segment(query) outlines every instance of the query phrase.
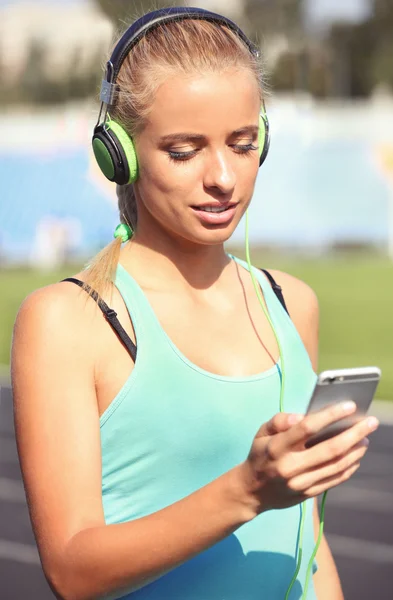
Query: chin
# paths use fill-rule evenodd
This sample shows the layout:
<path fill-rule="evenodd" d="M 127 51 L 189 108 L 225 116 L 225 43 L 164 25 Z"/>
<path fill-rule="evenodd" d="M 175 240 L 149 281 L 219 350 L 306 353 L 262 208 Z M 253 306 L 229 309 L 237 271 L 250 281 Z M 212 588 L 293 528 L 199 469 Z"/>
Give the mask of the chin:
<path fill-rule="evenodd" d="M 171 216 L 171 220 L 167 219 L 156 219 L 159 225 L 159 229 L 163 229 L 169 237 L 176 239 L 181 243 L 200 245 L 222 245 L 230 238 L 237 227 L 244 213 L 245 208 L 240 214 L 235 216 L 231 221 L 224 224 L 215 224 L 197 223 L 193 220 L 187 219 L 183 220 L 179 214 L 177 220 Z"/>
<path fill-rule="evenodd" d="M 201 228 L 199 227 L 197 231 L 194 231 L 192 235 L 187 236 L 189 240 L 200 244 L 207 245 L 217 245 L 225 243 L 232 235 L 236 228 L 238 223 L 234 224 L 232 223 L 224 227 Z"/>

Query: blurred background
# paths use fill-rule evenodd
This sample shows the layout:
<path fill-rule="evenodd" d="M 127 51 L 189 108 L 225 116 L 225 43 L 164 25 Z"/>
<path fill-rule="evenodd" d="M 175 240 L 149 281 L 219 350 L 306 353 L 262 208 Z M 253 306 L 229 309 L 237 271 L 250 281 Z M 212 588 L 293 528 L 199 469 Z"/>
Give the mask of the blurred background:
<path fill-rule="evenodd" d="M 269 83 L 267 109 L 273 136 L 269 156 L 258 176 L 251 212 L 250 238 L 254 265 L 285 270 L 309 283 L 318 295 L 321 311 L 320 346 L 320 369 L 377 364 L 383 371 L 375 406 L 383 424 L 370 457 L 353 485 L 331 494 L 328 528 L 348 598 L 391 597 L 388 585 L 393 559 L 393 486 L 390 458 L 393 447 L 393 349 L 393 0 L 194 0 L 185 4 L 207 8 L 233 18 L 261 48 Z M 9 382 L 9 357 L 13 323 L 22 299 L 34 289 L 76 273 L 89 258 L 110 241 L 118 221 L 115 188 L 101 175 L 93 160 L 89 141 L 98 115 L 98 97 L 103 65 L 115 37 L 134 19 L 150 9 L 184 3 L 153 0 L 12 0 L 0 0 L 0 386 L 0 579 L 7 582 L 5 598 L 20 600 L 28 595 L 33 600 L 52 598 L 41 574 L 30 528 L 15 455 Z M 244 227 L 241 223 L 227 247 L 232 252 L 244 257 Z"/>

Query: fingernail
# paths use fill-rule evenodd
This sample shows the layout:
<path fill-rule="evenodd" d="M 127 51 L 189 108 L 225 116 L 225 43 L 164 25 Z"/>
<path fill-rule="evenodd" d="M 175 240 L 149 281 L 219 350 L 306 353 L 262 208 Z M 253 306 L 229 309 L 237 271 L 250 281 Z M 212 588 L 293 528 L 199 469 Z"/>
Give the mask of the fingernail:
<path fill-rule="evenodd" d="M 291 414 L 288 419 L 289 423 L 289 424 L 293 425 L 296 424 L 301 421 L 304 417 L 304 415 L 296 414 Z"/>
<path fill-rule="evenodd" d="M 345 412 L 352 412 L 356 407 L 356 406 L 355 402 L 351 401 L 346 401 L 340 404 L 341 409 Z"/>
<path fill-rule="evenodd" d="M 372 430 L 376 429 L 378 427 L 379 423 L 378 419 L 374 417 L 371 417 L 367 419 L 367 423 L 368 427 Z"/>
<path fill-rule="evenodd" d="M 369 446 L 369 439 L 367 438 L 365 438 L 360 441 L 359 446 L 363 446 L 365 447 Z"/>

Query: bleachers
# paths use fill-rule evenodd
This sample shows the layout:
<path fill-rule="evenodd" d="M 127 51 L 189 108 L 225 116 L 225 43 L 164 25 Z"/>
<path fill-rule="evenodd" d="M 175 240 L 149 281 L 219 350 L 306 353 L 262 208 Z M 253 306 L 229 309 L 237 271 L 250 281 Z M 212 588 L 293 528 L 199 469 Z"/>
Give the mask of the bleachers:
<path fill-rule="evenodd" d="M 114 228 L 117 222 L 117 212 L 115 204 L 89 177 L 89 161 L 87 149 L 82 148 L 61 153 L 57 152 L 46 157 L 32 154 L 13 154 L 0 156 L 0 175 L 2 183 L 2 196 L 0 204 L 0 255 L 5 256 L 8 261 L 14 262 L 27 261 L 32 254 L 38 225 L 44 218 L 65 219 L 77 226 L 74 240 L 70 240 L 70 252 L 76 255 L 85 256 L 109 242 Z"/>

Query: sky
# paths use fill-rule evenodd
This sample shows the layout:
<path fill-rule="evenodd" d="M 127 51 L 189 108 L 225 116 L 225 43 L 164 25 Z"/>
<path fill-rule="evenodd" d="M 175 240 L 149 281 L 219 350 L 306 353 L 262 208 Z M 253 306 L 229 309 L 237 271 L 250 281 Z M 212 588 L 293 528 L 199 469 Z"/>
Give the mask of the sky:
<path fill-rule="evenodd" d="M 371 0 L 305 0 L 308 15 L 312 22 L 322 22 L 337 19 L 344 20 L 357 21 L 362 20 L 370 14 L 372 2 Z"/>

